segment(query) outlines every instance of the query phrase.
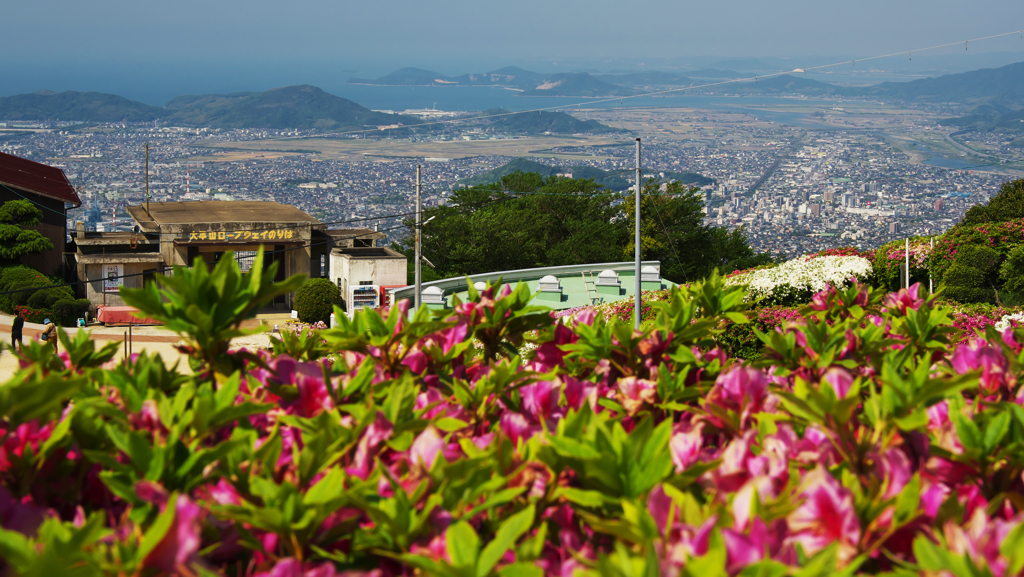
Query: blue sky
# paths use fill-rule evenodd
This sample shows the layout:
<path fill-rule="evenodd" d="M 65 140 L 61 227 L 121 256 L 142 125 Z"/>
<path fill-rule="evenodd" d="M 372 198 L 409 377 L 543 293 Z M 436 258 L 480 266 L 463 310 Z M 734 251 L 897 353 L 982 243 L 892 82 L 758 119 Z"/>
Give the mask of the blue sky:
<path fill-rule="evenodd" d="M 481 1 L 353 1 L 179 0 L 164 2 L 113 0 L 13 0 L 4 6 L 4 48 L 0 58 L 0 95 L 43 89 L 113 90 L 134 82 L 180 83 L 178 94 L 196 92 L 195 85 L 237 86 L 237 90 L 261 89 L 285 82 L 320 83 L 353 75 L 379 75 L 401 66 L 417 66 L 451 74 L 487 70 L 514 64 L 543 71 L 590 68 L 604 70 L 714 63 L 717 57 L 791 57 L 802 62 L 872 55 L 999 33 L 1024 25 L 1024 3 L 1019 0 L 861 0 L 857 2 L 733 0 L 703 2 L 576 0 L 522 0 L 500 3 Z M 972 46 L 975 51 L 1024 52 L 1024 39 L 1011 37 Z M 962 47 L 943 51 L 952 58 Z"/>

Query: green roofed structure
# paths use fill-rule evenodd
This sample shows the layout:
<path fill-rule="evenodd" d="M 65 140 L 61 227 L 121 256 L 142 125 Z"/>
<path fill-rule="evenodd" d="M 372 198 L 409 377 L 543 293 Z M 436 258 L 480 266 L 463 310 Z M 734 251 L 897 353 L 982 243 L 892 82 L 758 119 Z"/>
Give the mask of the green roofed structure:
<path fill-rule="evenodd" d="M 489 283 L 500 282 L 514 286 L 521 282 L 526 284 L 532 293 L 536 294 L 535 303 L 559 310 L 601 303 L 613 302 L 633 297 L 635 284 L 634 262 L 605 263 L 548 267 L 486 273 L 422 283 L 422 304 L 429 308 L 451 308 L 454 294 L 466 302 L 469 283 L 482 287 Z M 660 261 L 643 261 L 641 267 L 641 291 L 674 288 L 676 284 L 660 277 Z M 404 299 L 414 300 L 415 286 L 406 286 L 390 290 L 388 301 L 395 302 Z"/>

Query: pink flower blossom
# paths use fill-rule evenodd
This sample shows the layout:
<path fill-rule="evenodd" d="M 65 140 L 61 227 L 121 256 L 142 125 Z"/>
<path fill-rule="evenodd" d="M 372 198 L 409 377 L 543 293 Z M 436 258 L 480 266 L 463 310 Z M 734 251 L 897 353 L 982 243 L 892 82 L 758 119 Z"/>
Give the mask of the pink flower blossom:
<path fill-rule="evenodd" d="M 170 573 L 177 573 L 179 566 L 187 567 L 199 560 L 197 555 L 200 543 L 200 529 L 203 512 L 201 508 L 190 500 L 187 495 L 179 495 L 175 503 L 174 520 L 164 537 L 151 552 L 147 555 L 142 564 L 143 568 L 148 568 Z"/>
<path fill-rule="evenodd" d="M 802 500 L 801 505 L 786 518 L 790 534 L 789 541 L 800 544 L 807 555 L 811 556 L 833 543 L 839 543 L 839 558 L 844 563 L 853 558 L 860 538 L 860 527 L 853 504 L 853 497 L 849 490 L 845 488 L 820 465 L 804 476 L 799 495 Z"/>

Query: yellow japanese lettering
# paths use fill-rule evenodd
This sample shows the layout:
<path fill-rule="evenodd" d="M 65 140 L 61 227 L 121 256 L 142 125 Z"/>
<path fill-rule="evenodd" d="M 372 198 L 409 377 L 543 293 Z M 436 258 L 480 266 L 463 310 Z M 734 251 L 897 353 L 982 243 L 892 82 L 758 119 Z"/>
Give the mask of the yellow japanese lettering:
<path fill-rule="evenodd" d="M 197 233 L 195 232 L 190 232 L 189 241 L 197 240 Z"/>
<path fill-rule="evenodd" d="M 206 232 L 200 232 L 198 236 L 199 240 L 206 240 Z"/>
<path fill-rule="evenodd" d="M 225 240 L 226 237 L 226 233 L 223 231 L 221 231 L 217 233 L 217 236 L 218 240 Z"/>

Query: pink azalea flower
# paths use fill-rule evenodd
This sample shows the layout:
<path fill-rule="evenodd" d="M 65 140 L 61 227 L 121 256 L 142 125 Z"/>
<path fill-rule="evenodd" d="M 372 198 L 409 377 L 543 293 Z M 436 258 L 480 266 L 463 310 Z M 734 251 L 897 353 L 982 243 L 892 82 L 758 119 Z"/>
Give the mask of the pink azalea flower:
<path fill-rule="evenodd" d="M 618 398 L 623 407 L 628 415 L 633 416 L 639 411 L 645 402 L 653 404 L 656 400 L 657 388 L 656 382 L 631 376 L 620 379 L 617 383 L 619 393 Z"/>
<path fill-rule="evenodd" d="M 982 375 L 980 380 L 982 388 L 989 393 L 995 393 L 1006 380 L 1006 360 L 1001 351 L 991 346 L 982 339 L 973 339 L 967 343 L 959 345 L 956 349 L 951 360 L 951 365 L 958 374 L 964 374 L 981 369 Z"/>
<path fill-rule="evenodd" d="M 837 366 L 833 366 L 826 370 L 822 377 L 822 381 L 826 382 L 830 385 L 838 399 L 844 399 L 852 387 L 854 380 L 850 373 L 843 368 Z"/>
<path fill-rule="evenodd" d="M 142 568 L 148 568 L 170 573 L 177 573 L 179 566 L 187 566 L 192 563 L 199 561 L 198 554 L 200 543 L 200 529 L 203 512 L 201 508 L 190 500 L 187 495 L 179 495 L 175 503 L 175 515 L 171 526 L 163 538 L 151 552 L 147 555 L 142 564 Z"/>
<path fill-rule="evenodd" d="M 761 410 L 768 395 L 768 380 L 763 371 L 747 366 L 737 365 L 718 377 L 714 386 L 708 395 L 706 402 L 734 412 L 739 416 L 740 426 L 744 426 L 751 415 Z M 724 425 L 719 418 L 713 416 L 708 419 L 720 427 Z"/>
<path fill-rule="evenodd" d="M 393 424 L 386 418 L 383 412 L 378 411 L 375 420 L 364 432 L 358 444 L 352 464 L 345 471 L 350 474 L 364 480 L 368 478 L 372 467 L 373 458 L 380 447 L 392 435 L 394 428 Z"/>
<path fill-rule="evenodd" d="M 884 298 L 883 305 L 892 311 L 898 311 L 900 315 L 906 315 L 908 310 L 918 310 L 925 300 L 917 296 L 920 289 L 920 283 L 915 283 L 907 289 L 905 288 L 896 293 L 891 293 Z"/>
<path fill-rule="evenodd" d="M 817 311 L 825 311 L 831 308 L 831 307 L 836 295 L 836 289 L 830 285 L 827 288 L 814 294 L 811 301 L 810 306 L 811 309 Z"/>
<path fill-rule="evenodd" d="M 221 505 L 242 505 L 242 500 L 235 487 L 222 477 L 217 483 L 208 487 L 209 494 L 212 500 Z"/>
<path fill-rule="evenodd" d="M 889 484 L 883 496 L 884 499 L 890 499 L 899 494 L 910 480 L 913 475 L 911 468 L 911 463 L 905 452 L 898 448 L 890 448 L 880 456 L 876 464 L 876 474 Z"/>
<path fill-rule="evenodd" d="M 417 465 L 427 470 L 431 468 L 437 458 L 445 449 L 445 444 L 437 429 L 430 425 L 415 439 L 408 453 L 409 460 L 413 465 Z"/>
<path fill-rule="evenodd" d="M 727 555 L 726 570 L 733 575 L 739 572 L 745 567 L 755 563 L 764 558 L 768 551 L 769 541 L 769 533 L 764 521 L 758 518 L 753 521 L 749 533 L 744 533 L 728 528 L 722 529 L 721 533 L 725 546 Z"/>
<path fill-rule="evenodd" d="M 532 424 L 521 414 L 510 411 L 506 411 L 501 416 L 499 422 L 499 426 L 502 432 L 511 440 L 514 445 L 518 445 L 520 440 L 527 440 L 541 430 L 541 426 Z"/>
<path fill-rule="evenodd" d="M 799 507 L 786 518 L 790 534 L 788 540 L 793 543 L 799 543 L 807 555 L 811 556 L 833 543 L 839 543 L 839 558 L 844 563 L 850 560 L 856 552 L 856 547 L 860 537 L 860 527 L 853 504 L 853 497 L 849 490 L 845 488 L 820 465 L 805 475 L 799 494 L 802 501 Z"/>
<path fill-rule="evenodd" d="M 327 562 L 317 565 L 313 563 L 308 563 L 304 564 L 297 559 L 291 557 L 278 560 L 270 571 L 256 573 L 253 577 L 334 577 L 338 574 L 332 562 Z"/>
<path fill-rule="evenodd" d="M 698 461 L 703 442 L 702 432 L 704 425 L 702 421 L 695 424 L 683 423 L 675 424 L 673 435 L 670 441 L 671 458 L 675 468 L 676 473 L 680 473 Z"/>

